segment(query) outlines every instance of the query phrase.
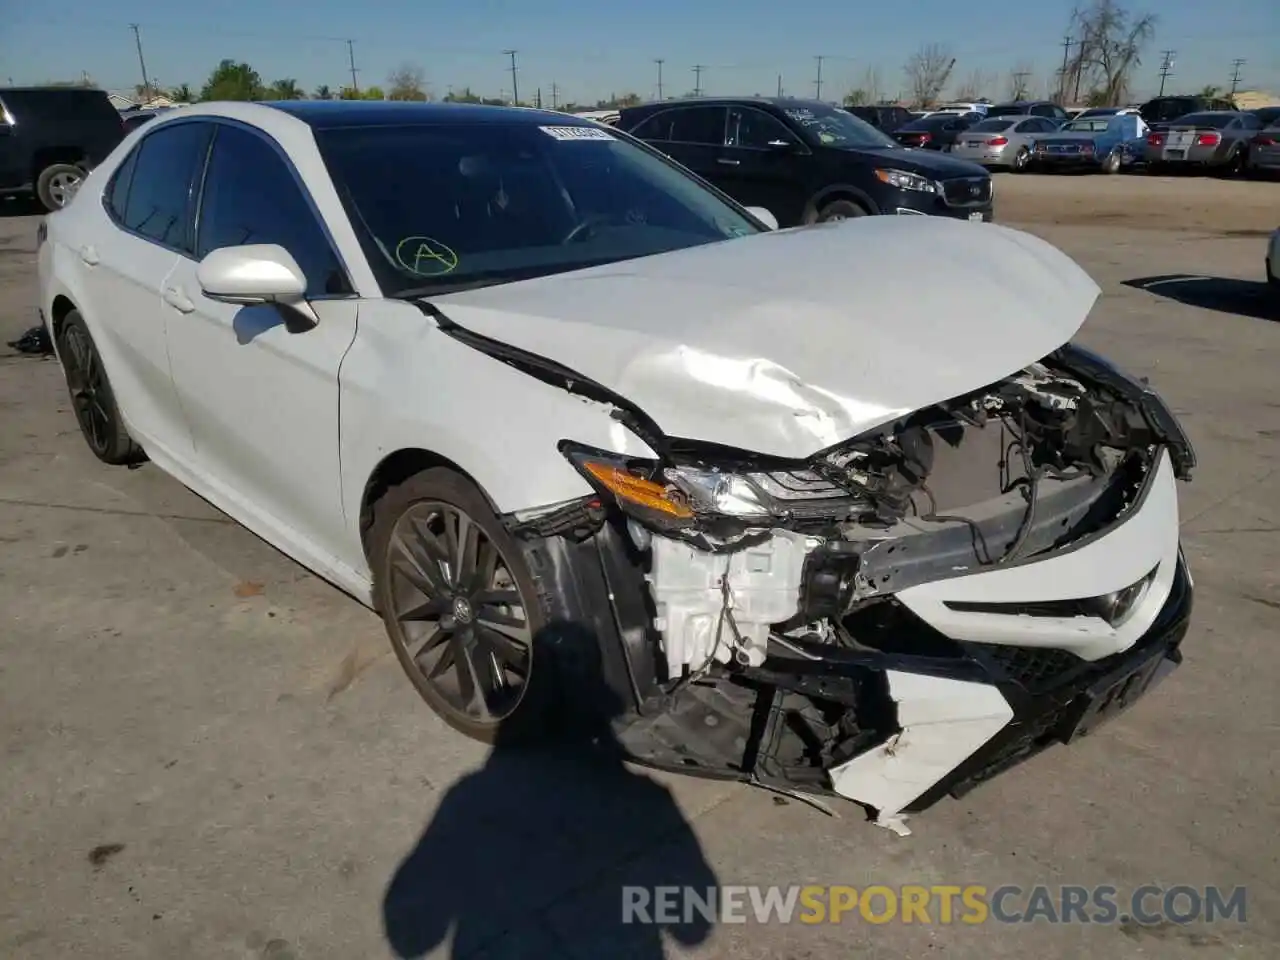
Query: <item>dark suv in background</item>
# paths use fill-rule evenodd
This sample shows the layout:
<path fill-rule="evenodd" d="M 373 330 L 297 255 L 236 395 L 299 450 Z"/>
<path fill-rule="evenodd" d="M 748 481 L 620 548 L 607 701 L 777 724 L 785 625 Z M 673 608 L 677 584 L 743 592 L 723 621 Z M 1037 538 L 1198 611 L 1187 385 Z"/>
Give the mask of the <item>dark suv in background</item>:
<path fill-rule="evenodd" d="M 1045 117 L 1059 122 L 1059 125 L 1068 121 L 1071 117 L 1063 107 L 1051 101 L 1045 100 L 1024 100 L 996 104 L 989 107 L 985 116 L 988 119 L 1012 116 L 1034 116 Z"/>
<path fill-rule="evenodd" d="M 49 87 L 45 88 L 0 88 L 0 195 L 33 193 L 47 210 L 57 210 L 68 201 L 88 171 L 108 155 L 126 134 L 122 118 L 103 90 Z"/>
<path fill-rule="evenodd" d="M 655 147 L 743 205 L 767 208 L 782 227 L 875 214 L 921 214 L 990 221 L 993 209 L 991 177 L 983 167 L 930 151 L 910 150 L 844 110 L 818 101 L 781 98 L 701 98 L 648 104 L 624 109 L 616 127 Z"/>
<path fill-rule="evenodd" d="M 844 108 L 847 112 L 886 133 L 891 133 L 911 122 L 915 119 L 915 115 L 904 107 L 896 105 L 867 105 Z"/>
<path fill-rule="evenodd" d="M 1139 108 L 1139 114 L 1149 127 L 1158 128 L 1191 113 L 1227 111 L 1238 111 L 1235 102 L 1228 97 L 1181 96 L 1159 96 L 1148 101 Z"/>

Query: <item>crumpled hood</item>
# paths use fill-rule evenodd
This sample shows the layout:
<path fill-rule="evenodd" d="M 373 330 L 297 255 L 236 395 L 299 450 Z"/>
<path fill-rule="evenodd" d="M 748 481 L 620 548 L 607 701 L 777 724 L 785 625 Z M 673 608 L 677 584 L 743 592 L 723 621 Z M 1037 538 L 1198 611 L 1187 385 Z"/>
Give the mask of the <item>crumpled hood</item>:
<path fill-rule="evenodd" d="M 1101 291 L 1091 278 L 1065 254 L 1034 236 L 1000 226 L 940 218 L 878 216 L 766 233 L 544 278 L 445 295 L 431 301 L 448 319 L 468 330 L 556 361 L 618 393 L 643 410 L 668 436 L 707 441 L 780 457 L 802 458 L 920 408 L 981 388 L 1038 360 L 1073 338 Z"/>

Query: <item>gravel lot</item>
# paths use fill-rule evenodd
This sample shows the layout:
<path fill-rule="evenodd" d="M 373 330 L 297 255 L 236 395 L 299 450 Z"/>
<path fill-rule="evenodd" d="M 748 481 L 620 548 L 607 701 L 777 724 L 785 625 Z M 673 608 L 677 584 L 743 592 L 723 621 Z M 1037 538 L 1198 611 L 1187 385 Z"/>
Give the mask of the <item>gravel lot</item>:
<path fill-rule="evenodd" d="M 999 177 L 996 216 L 1044 235 L 1081 261 L 1106 290 L 1083 337 L 1162 389 L 1191 432 L 1202 464 L 1182 497 L 1184 535 L 1199 594 L 1184 667 L 1140 706 L 1079 745 L 1047 753 L 970 795 L 912 819 L 909 839 L 870 826 L 853 806 L 833 817 L 748 787 L 586 768 L 570 759 L 491 757 L 438 722 L 401 676 L 377 620 L 150 467 L 129 471 L 99 466 L 80 440 L 55 363 L 0 353 L 0 721 L 0 843 L 5 881 L 0 901 L 0 957 L 296 958 L 450 957 L 449 929 L 490 959 L 662 957 L 656 930 L 619 925 L 619 884 L 747 884 L 1110 884 L 1125 892 L 1142 884 L 1248 886 L 1247 924 L 1134 926 L 869 925 L 677 927 L 664 936 L 669 953 L 709 958 L 901 958 L 1266 957 L 1280 956 L 1280 775 L 1277 771 L 1280 605 L 1280 402 L 1275 391 L 1280 311 L 1263 287 L 1263 233 L 1280 224 L 1280 184 L 1138 177 Z M 0 203 L 0 344 L 34 322 L 34 218 Z M 383 900 L 389 888 L 424 891 L 421 910 L 384 921 Z M 1181 274 L 1210 278 L 1143 289 L 1135 281 Z"/>

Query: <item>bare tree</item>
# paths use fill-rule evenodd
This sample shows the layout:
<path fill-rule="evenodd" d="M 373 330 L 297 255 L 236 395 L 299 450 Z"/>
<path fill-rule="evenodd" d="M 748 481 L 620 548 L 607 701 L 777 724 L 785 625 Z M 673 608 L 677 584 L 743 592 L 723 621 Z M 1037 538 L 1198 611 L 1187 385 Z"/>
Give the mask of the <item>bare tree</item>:
<path fill-rule="evenodd" d="M 389 74 L 386 87 L 387 99 L 405 101 L 424 101 L 432 99 L 426 85 L 423 69 L 405 62 Z"/>
<path fill-rule="evenodd" d="M 926 107 L 931 106 L 937 99 L 946 85 L 955 61 L 948 48 L 940 44 L 934 43 L 923 46 L 909 58 L 903 68 L 914 100 L 919 106 Z"/>
<path fill-rule="evenodd" d="M 1077 39 L 1074 55 L 1070 57 L 1062 77 L 1062 99 L 1078 100 L 1082 93 L 1092 102 L 1097 101 L 1109 105 L 1118 105 L 1128 101 L 1131 90 L 1133 73 L 1140 64 L 1142 51 L 1154 34 L 1156 19 L 1154 14 L 1137 14 L 1127 9 L 1117 0 L 1091 0 L 1091 5 L 1073 10 L 1069 33 Z"/>
<path fill-rule="evenodd" d="M 872 66 L 867 68 L 859 85 L 849 91 L 844 98 L 844 105 L 849 106 L 857 106 L 875 104 L 881 102 L 884 96 L 879 67 Z"/>
<path fill-rule="evenodd" d="M 975 101 L 994 92 L 996 77 L 988 71 L 975 68 L 961 81 L 956 90 L 954 96 L 957 101 L 970 102 Z"/>
<path fill-rule="evenodd" d="M 1016 64 L 1009 74 L 1007 82 L 1007 98 L 1011 101 L 1018 101 L 1030 99 L 1032 90 L 1032 66 L 1023 61 Z"/>

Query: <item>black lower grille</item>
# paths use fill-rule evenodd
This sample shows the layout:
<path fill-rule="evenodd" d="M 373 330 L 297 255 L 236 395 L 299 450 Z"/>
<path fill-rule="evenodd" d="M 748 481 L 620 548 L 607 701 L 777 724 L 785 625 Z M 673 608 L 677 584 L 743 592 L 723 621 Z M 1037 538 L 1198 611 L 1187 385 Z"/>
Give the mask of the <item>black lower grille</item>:
<path fill-rule="evenodd" d="M 990 177 L 969 177 L 941 181 L 944 201 L 950 206 L 969 206 L 987 204 L 992 198 L 992 185 Z"/>
<path fill-rule="evenodd" d="M 1046 692 L 1060 685 L 1091 665 L 1075 654 L 1064 650 L 979 643 L 970 644 L 976 654 L 1000 672 L 1006 680 L 1013 682 L 1034 694 Z"/>

